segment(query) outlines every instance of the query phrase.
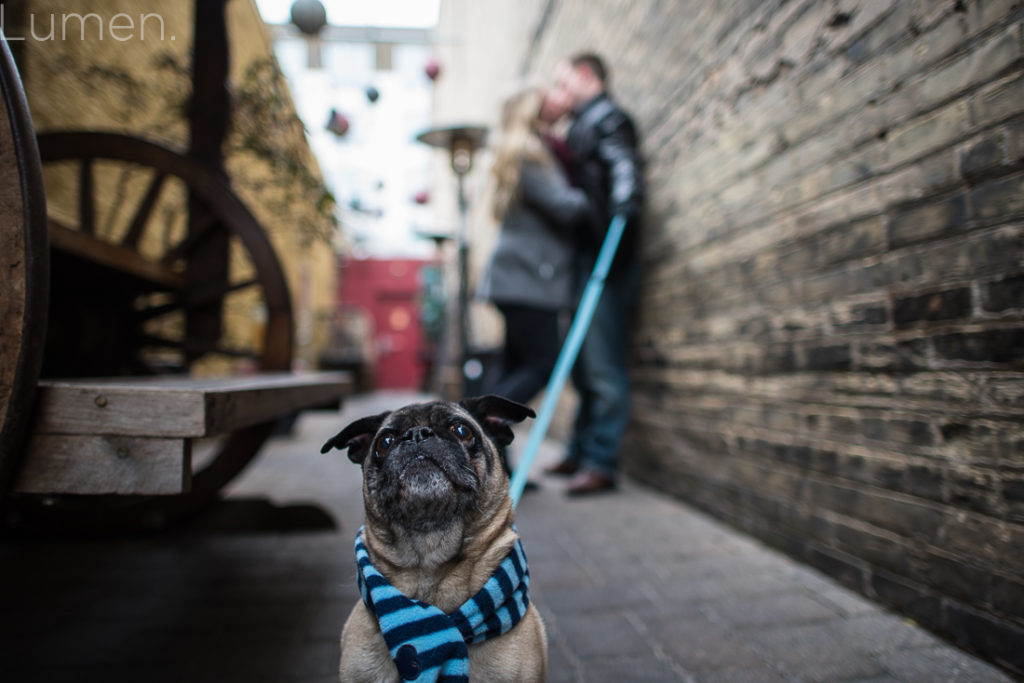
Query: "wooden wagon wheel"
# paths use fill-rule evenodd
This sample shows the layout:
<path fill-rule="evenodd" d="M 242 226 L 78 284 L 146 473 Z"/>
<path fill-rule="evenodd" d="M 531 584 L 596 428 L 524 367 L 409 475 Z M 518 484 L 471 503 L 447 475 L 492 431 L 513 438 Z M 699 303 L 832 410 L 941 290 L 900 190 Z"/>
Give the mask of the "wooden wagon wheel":
<path fill-rule="evenodd" d="M 117 134 L 78 132 L 40 134 L 38 144 L 47 180 L 64 172 L 63 192 L 70 192 L 78 214 L 69 218 L 51 215 L 49 227 L 53 261 L 51 321 L 42 376 L 103 376 L 190 370 L 217 359 L 247 359 L 254 370 L 277 371 L 291 369 L 293 324 L 290 297 L 282 268 L 264 230 L 218 172 L 152 142 Z M 113 497 L 71 501 L 77 518 L 90 524 L 158 526 L 203 507 L 252 459 L 275 426 L 272 422 L 238 431 L 207 449 L 205 463 L 194 462 L 191 492 L 180 496 L 140 498 Z M 229 339 L 233 326 L 227 325 L 220 340 L 194 339 L 189 316 L 213 310 L 238 318 L 265 316 L 262 333 L 257 340 Z M 203 273 L 189 268 L 189 256 L 208 239 L 226 231 L 231 241 L 228 281 L 208 283 Z M 204 218 L 197 227 L 186 218 L 198 210 Z"/>
<path fill-rule="evenodd" d="M 5 40 L 0 35 L 0 85 L 3 97 L 0 107 L 0 411 L 0 499 L 2 499 L 18 466 L 42 359 L 46 323 L 49 271 L 45 197 L 35 136 L 20 79 Z"/>

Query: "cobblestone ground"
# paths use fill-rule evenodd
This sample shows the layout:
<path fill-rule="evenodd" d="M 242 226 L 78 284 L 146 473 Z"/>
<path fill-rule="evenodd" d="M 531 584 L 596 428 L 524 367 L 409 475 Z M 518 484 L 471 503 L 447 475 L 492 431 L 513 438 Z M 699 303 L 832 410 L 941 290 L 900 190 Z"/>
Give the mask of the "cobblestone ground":
<path fill-rule="evenodd" d="M 226 501 L 195 526 L 166 535 L 96 540 L 0 539 L 0 679 L 11 682 L 96 681 L 119 683 L 282 681 L 325 683 L 337 680 L 338 634 L 356 598 L 351 540 L 362 519 L 359 469 L 340 452 L 320 456 L 319 445 L 351 419 L 415 400 L 417 396 L 383 393 L 351 399 L 342 414 L 307 413 L 290 436 L 275 438 L 252 467 L 230 487 Z M 542 478 L 540 489 L 524 495 L 518 518 L 533 577 L 533 596 L 547 624 L 550 643 L 549 681 L 1009 681 L 1002 673 L 793 562 L 673 500 L 627 482 L 615 493 L 584 500 L 566 500 L 558 480 Z M 541 463 L 558 457 L 557 445 L 549 442 L 540 456 Z"/>

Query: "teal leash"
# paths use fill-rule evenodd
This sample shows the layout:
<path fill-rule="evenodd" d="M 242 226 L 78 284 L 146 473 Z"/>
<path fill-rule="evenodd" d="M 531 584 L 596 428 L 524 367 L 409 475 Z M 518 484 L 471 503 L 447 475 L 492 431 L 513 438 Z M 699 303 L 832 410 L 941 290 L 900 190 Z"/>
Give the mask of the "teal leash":
<path fill-rule="evenodd" d="M 625 228 L 625 218 L 620 213 L 613 218 L 566 338 L 548 383 L 545 394 L 538 416 L 531 429 L 523 453 L 511 478 L 510 491 L 513 507 L 517 506 L 525 487 L 530 470 L 547 432 L 562 391 L 574 364 L 590 324 Z"/>

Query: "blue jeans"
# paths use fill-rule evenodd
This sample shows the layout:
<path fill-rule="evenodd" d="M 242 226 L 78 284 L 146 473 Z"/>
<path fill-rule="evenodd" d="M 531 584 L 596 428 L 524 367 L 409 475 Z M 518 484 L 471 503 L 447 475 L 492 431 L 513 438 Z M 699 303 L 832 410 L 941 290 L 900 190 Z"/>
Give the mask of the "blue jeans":
<path fill-rule="evenodd" d="M 614 480 L 617 475 L 619 452 L 629 420 L 630 406 L 630 387 L 628 363 L 628 349 L 632 313 L 639 282 L 639 268 L 633 263 L 609 276 L 594 313 L 592 321 L 573 370 L 573 379 L 580 401 L 567 456 L 570 461 L 579 463 L 581 467 Z M 591 273 L 593 258 L 580 264 L 578 290 L 581 295 Z"/>

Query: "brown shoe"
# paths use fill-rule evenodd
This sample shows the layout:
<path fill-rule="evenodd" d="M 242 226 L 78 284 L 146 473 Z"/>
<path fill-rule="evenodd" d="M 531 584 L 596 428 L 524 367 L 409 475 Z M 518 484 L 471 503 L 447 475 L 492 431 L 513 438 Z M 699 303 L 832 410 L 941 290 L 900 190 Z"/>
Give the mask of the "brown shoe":
<path fill-rule="evenodd" d="M 585 470 L 575 475 L 568 483 L 566 491 L 567 495 L 572 496 L 582 496 L 611 490 L 615 488 L 615 481 L 590 470 Z"/>
<path fill-rule="evenodd" d="M 569 476 L 577 473 L 580 466 L 578 462 L 570 459 L 565 459 L 555 465 L 544 469 L 547 474 Z"/>

